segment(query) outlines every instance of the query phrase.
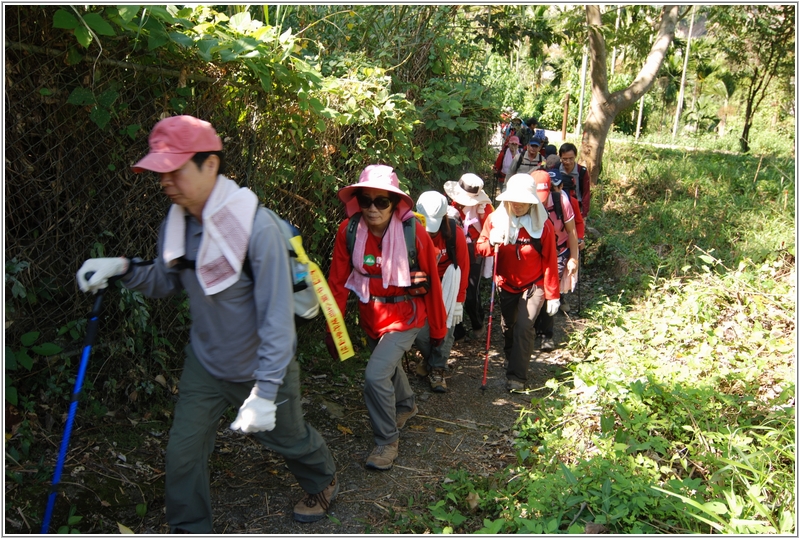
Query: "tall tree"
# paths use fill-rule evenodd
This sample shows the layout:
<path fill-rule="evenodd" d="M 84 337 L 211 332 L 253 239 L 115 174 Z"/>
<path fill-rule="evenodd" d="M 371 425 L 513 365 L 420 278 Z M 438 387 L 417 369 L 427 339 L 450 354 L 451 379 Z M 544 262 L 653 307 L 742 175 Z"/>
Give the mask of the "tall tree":
<path fill-rule="evenodd" d="M 600 8 L 594 4 L 585 6 L 588 35 L 589 54 L 591 62 L 591 84 L 592 96 L 588 114 L 584 123 L 581 147 L 581 156 L 587 167 L 593 184 L 597 181 L 600 171 L 606 138 L 616 116 L 636 101 L 649 90 L 654 82 L 674 36 L 676 25 L 681 16 L 679 6 L 664 6 L 656 36 L 644 64 L 635 79 L 628 87 L 611 93 L 608 89 L 606 42 L 603 35 Z"/>
<path fill-rule="evenodd" d="M 709 12 L 709 33 L 717 39 L 718 46 L 739 82 L 739 86 L 744 93 L 744 123 L 740 137 L 740 147 L 743 152 L 749 151 L 749 137 L 753 122 L 753 117 L 767 94 L 772 79 L 785 73 L 786 77 L 793 75 L 794 65 L 795 31 L 795 5 L 750 5 L 718 7 Z"/>

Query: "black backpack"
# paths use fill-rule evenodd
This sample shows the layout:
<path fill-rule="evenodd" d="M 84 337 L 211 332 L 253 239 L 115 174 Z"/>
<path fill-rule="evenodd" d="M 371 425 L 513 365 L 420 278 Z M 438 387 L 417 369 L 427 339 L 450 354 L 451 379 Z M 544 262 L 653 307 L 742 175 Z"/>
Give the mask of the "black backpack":
<path fill-rule="evenodd" d="M 587 172 L 586 166 L 578 165 L 578 179 L 577 184 L 571 175 L 563 175 L 562 188 L 567 192 L 568 196 L 571 196 L 577 199 L 579 206 L 582 212 L 582 200 L 580 188 L 580 180 Z"/>

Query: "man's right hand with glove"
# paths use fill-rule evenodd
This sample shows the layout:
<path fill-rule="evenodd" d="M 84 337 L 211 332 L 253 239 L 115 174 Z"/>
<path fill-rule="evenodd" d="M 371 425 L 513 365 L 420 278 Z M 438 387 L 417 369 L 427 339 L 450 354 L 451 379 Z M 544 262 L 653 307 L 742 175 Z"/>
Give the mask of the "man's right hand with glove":
<path fill-rule="evenodd" d="M 276 425 L 276 415 L 277 407 L 273 400 L 260 397 L 256 394 L 256 388 L 254 387 L 250 395 L 242 404 L 235 420 L 229 427 L 233 430 L 238 430 L 244 433 L 254 433 L 264 431 L 270 431 L 274 429 Z"/>
<path fill-rule="evenodd" d="M 109 279 L 114 277 L 123 275 L 127 272 L 130 261 L 126 258 L 120 257 L 118 258 L 94 258 L 86 260 L 78 271 L 76 276 L 80 289 L 84 292 L 90 292 L 95 293 L 99 290 L 107 287 Z M 93 274 L 87 280 L 87 273 Z"/>

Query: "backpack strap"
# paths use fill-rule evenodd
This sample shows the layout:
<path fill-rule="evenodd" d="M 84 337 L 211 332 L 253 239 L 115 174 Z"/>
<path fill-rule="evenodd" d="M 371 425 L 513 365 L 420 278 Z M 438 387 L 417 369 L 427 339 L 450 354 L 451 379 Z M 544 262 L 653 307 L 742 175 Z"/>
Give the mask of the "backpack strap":
<path fill-rule="evenodd" d="M 458 268 L 458 263 L 456 257 L 456 241 L 457 225 L 454 219 L 447 218 L 450 225 L 450 237 L 446 241 L 446 252 L 448 257 L 450 261 L 457 270 Z"/>

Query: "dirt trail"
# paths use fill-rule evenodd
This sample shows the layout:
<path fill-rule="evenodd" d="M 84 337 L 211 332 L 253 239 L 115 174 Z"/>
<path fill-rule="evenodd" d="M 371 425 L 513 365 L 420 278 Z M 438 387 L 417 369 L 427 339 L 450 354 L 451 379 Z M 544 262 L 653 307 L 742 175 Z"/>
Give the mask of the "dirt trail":
<path fill-rule="evenodd" d="M 427 380 L 414 375 L 416 351 L 407 355 L 409 378 L 417 396 L 419 415 L 411 420 L 401 434 L 399 456 L 390 472 L 376 472 L 365 469 L 364 462 L 373 447 L 372 435 L 362 393 L 362 380 L 332 379 L 328 376 L 307 377 L 304 386 L 306 417 L 324 436 L 336 460 L 341 489 L 328 518 L 312 524 L 299 524 L 292 519 L 291 508 L 301 495 L 300 487 L 284 466 L 280 457 L 248 439 L 223 428 L 219 431 L 216 451 L 212 459 L 212 492 L 216 533 L 323 534 L 351 534 L 379 532 L 392 522 L 390 511 L 404 512 L 413 496 L 413 506 L 421 509 L 436 501 L 435 489 L 452 469 L 468 469 L 471 473 L 489 474 L 515 462 L 513 424 L 534 394 L 512 394 L 506 391 L 499 324 L 497 319 L 493 328 L 487 389 L 481 390 L 485 343 L 461 339 L 453 348 L 447 378 L 448 393 L 431 393 Z M 561 347 L 549 352 L 534 351 L 530 367 L 529 388 L 541 389 L 548 378 L 561 376 L 568 361 L 568 353 Z M 151 509 L 136 531 L 140 533 L 165 533 L 167 529 L 163 515 L 163 499 L 151 501 Z M 560 312 L 556 324 L 556 344 L 565 342 L 564 326 L 574 324 Z"/>

